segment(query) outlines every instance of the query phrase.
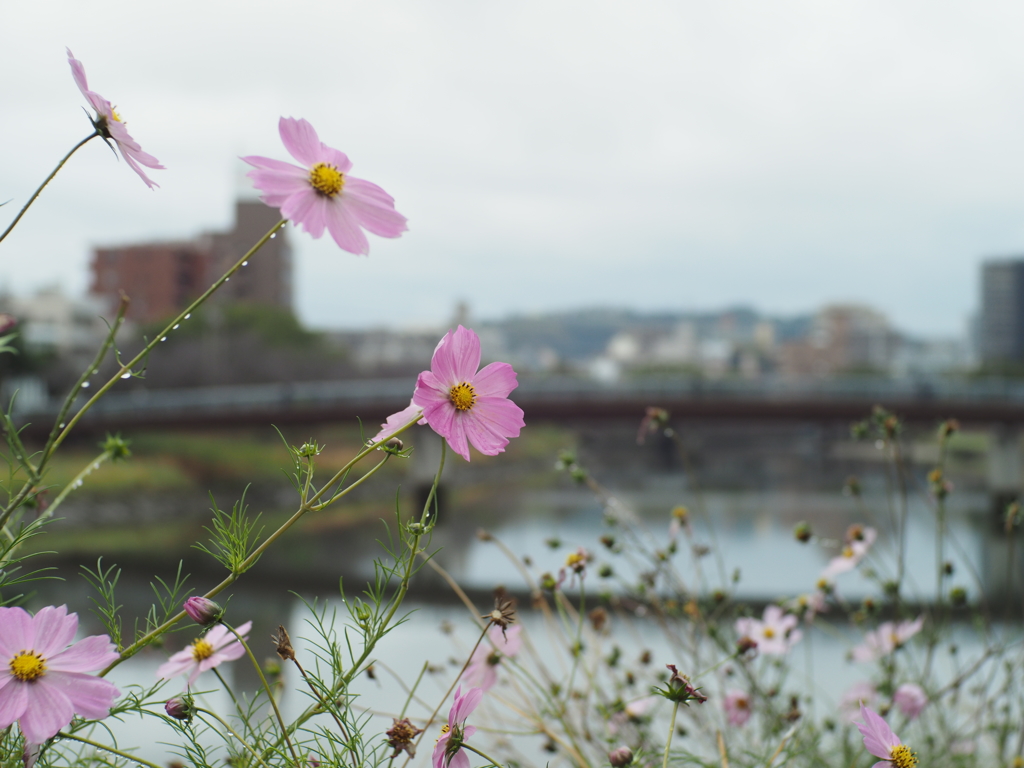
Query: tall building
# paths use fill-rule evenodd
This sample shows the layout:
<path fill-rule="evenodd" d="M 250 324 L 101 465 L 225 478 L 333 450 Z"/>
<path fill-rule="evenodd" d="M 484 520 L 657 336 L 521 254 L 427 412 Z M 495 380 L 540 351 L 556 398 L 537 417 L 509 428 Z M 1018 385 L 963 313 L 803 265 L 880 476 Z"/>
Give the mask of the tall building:
<path fill-rule="evenodd" d="M 981 295 L 981 306 L 977 336 L 979 357 L 983 364 L 994 364 L 1024 361 L 1024 259 L 1011 259 L 989 260 L 982 264 Z"/>
<path fill-rule="evenodd" d="M 259 202 L 239 200 L 236 204 L 234 228 L 227 233 L 207 233 L 189 241 L 135 244 L 94 249 L 91 266 L 92 280 L 89 293 L 103 301 L 109 313 L 116 309 L 122 291 L 131 299 L 128 318 L 138 324 L 162 320 L 179 312 L 200 295 L 281 218 L 278 211 Z M 245 302 L 288 308 L 292 307 L 292 252 L 283 228 L 219 291 L 215 300 Z"/>

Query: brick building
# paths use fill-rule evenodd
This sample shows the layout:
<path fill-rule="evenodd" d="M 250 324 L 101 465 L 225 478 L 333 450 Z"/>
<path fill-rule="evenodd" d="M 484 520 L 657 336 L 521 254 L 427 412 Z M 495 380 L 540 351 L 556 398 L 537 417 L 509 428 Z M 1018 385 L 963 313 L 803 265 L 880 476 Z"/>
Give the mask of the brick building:
<path fill-rule="evenodd" d="M 115 309 L 122 291 L 132 299 L 127 318 L 137 323 L 146 323 L 165 319 L 179 312 L 207 288 L 279 220 L 279 211 L 256 201 L 237 201 L 234 228 L 227 233 L 207 233 L 189 241 L 139 244 L 94 249 L 91 267 L 92 281 L 89 294 L 103 300 L 109 313 Z M 292 308 L 292 255 L 285 229 L 281 229 L 275 238 L 267 242 L 254 258 L 217 292 L 215 301 L 245 302 L 288 308 Z"/>

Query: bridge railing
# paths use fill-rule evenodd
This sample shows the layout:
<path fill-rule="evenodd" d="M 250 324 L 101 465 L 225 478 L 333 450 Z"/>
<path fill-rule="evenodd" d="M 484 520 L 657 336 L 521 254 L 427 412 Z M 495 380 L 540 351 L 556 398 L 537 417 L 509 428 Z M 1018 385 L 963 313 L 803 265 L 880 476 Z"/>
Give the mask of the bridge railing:
<path fill-rule="evenodd" d="M 718 380 L 662 376 L 637 377 L 616 382 L 604 382 L 581 377 L 561 376 L 523 376 L 513 398 L 525 407 L 530 403 L 645 401 L 653 405 L 669 400 L 738 400 L 771 402 L 862 401 L 867 405 L 877 402 L 919 401 L 1024 404 L 1024 381 L 1002 379 L 917 378 L 913 379 L 843 378 L 826 380 L 766 378 L 755 380 L 726 379 Z M 377 413 L 382 407 L 398 409 L 407 403 L 415 386 L 413 378 L 392 378 L 167 389 L 137 389 L 109 394 L 93 407 L 93 418 L 126 416 L 253 412 L 288 409 L 308 409 L 340 406 L 357 411 L 364 405 L 369 413 Z M 56 413 L 58 403 L 53 399 L 44 406 L 18 415 L 23 419 L 37 420 Z"/>

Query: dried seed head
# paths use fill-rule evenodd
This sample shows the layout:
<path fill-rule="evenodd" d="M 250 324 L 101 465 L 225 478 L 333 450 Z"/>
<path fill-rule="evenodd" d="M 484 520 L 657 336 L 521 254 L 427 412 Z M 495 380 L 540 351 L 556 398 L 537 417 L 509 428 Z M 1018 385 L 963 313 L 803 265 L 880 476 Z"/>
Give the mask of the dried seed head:
<path fill-rule="evenodd" d="M 516 605 L 515 600 L 499 594 L 495 599 L 495 608 L 488 614 L 482 616 L 483 619 L 490 621 L 493 625 L 501 627 L 504 635 L 509 625 L 515 622 L 516 616 Z"/>
<path fill-rule="evenodd" d="M 391 759 L 398 756 L 404 750 L 410 759 L 415 757 L 415 746 L 413 742 L 417 735 L 424 731 L 414 726 L 406 717 L 400 720 L 394 719 L 392 728 L 386 731 L 387 743 L 395 749 Z"/>
<path fill-rule="evenodd" d="M 295 653 L 288 634 L 285 628 L 281 625 L 279 625 L 277 634 L 270 637 L 276 646 L 276 652 L 281 659 L 295 661 L 296 659 Z"/>

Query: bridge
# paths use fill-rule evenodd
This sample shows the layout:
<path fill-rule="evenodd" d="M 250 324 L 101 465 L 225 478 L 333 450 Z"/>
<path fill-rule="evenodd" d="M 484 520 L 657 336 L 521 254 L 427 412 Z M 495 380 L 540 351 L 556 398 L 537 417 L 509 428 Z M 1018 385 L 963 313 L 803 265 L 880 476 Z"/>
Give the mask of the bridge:
<path fill-rule="evenodd" d="M 611 383 L 570 376 L 524 377 L 511 398 L 524 409 L 528 421 L 572 423 L 582 421 L 640 419 L 648 405 L 666 408 L 675 420 L 697 420 L 850 422 L 864 418 L 875 404 L 883 405 L 909 423 L 928 424 L 952 417 L 967 425 L 991 428 L 1024 429 L 1024 382 L 998 379 L 961 380 L 936 378 L 922 380 L 862 379 L 810 380 L 702 380 L 691 378 L 650 377 Z M 361 418 L 368 428 L 375 428 L 386 416 L 407 406 L 414 387 L 413 378 L 371 379 L 176 389 L 134 389 L 118 392 L 116 388 L 94 406 L 75 431 L 91 435 L 108 431 L 160 428 L 196 429 L 268 424 L 291 425 L 338 423 Z M 18 413 L 18 423 L 29 423 L 28 435 L 47 434 L 60 404 L 52 402 L 32 412 Z M 75 406 L 83 404 L 89 391 L 84 389 Z"/>

